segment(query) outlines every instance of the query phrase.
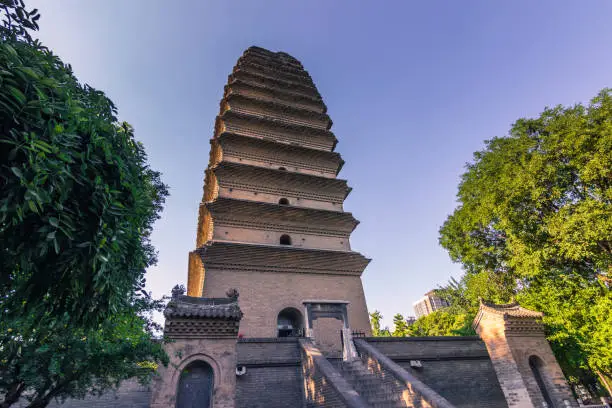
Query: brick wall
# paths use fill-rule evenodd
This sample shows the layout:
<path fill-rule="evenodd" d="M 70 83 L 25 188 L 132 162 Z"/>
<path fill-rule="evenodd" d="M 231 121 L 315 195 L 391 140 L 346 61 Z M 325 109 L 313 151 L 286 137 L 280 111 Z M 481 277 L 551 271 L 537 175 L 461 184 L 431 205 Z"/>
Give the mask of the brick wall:
<path fill-rule="evenodd" d="M 301 362 L 300 350 L 297 338 L 243 338 L 238 340 L 237 347 L 237 357 L 239 365 L 254 365 L 268 363 L 291 363 L 297 365 Z"/>
<path fill-rule="evenodd" d="M 376 347 L 369 343 L 364 339 L 355 339 L 355 345 L 362 360 L 369 371 L 380 379 L 386 389 L 401 395 L 402 401 L 407 407 L 424 408 L 454 408 L 455 406 L 443 396 L 430 386 L 404 369 L 383 353 Z M 480 405 L 476 402 L 472 406 L 476 407 Z"/>
<path fill-rule="evenodd" d="M 53 401 L 47 406 L 50 408 L 80 408 L 84 407 L 91 408 L 149 408 L 149 404 L 151 396 L 151 386 L 142 386 L 135 380 L 128 380 L 123 382 L 117 390 L 111 390 L 106 392 L 99 396 L 92 395 L 88 395 L 83 399 L 68 399 L 63 404 L 57 401 Z M 22 400 L 17 404 L 13 405 L 14 408 L 22 408 L 27 406 L 27 401 Z"/>
<path fill-rule="evenodd" d="M 534 355 L 543 362 L 540 372 L 546 390 L 552 402 L 554 407 L 565 407 L 566 401 L 570 403 L 574 403 L 574 399 L 563 373 L 556 360 L 548 342 L 544 336 L 507 336 L 506 339 L 511 350 L 530 397 L 535 407 L 539 407 L 543 406 L 544 400 L 543 396 L 529 363 L 529 358 Z"/>
<path fill-rule="evenodd" d="M 236 408 L 293 408 L 302 406 L 302 378 L 299 364 L 292 366 L 267 366 L 247 367 L 246 374 L 236 378 Z"/>
<path fill-rule="evenodd" d="M 301 359 L 300 354 L 298 340 L 294 338 L 269 338 L 265 339 L 240 339 L 237 345 L 238 366 L 246 366 L 246 374 L 236 377 L 236 408 L 278 408 L 301 407 L 303 402 L 302 393 L 302 379 L 300 363 Z"/>
<path fill-rule="evenodd" d="M 408 372 L 420 380 L 457 407 L 507 407 L 506 401 L 484 343 L 477 337 L 415 337 L 411 338 L 366 338 L 365 340 Z M 410 360 L 421 360 L 422 368 L 413 369 L 410 365 Z"/>
<path fill-rule="evenodd" d="M 480 336 L 485 342 L 496 373 L 509 407 L 531 408 L 534 406 L 532 403 L 524 382 L 519 372 L 510 348 L 505 338 L 504 327 L 504 320 L 495 315 L 484 315 L 480 321 L 477 330 Z"/>
<path fill-rule="evenodd" d="M 158 371 L 159 375 L 158 380 L 152 385 L 151 408 L 163 408 L 174 407 L 176 403 L 176 392 L 178 388 L 181 374 L 186 367 L 193 362 L 202 361 L 210 365 L 214 374 L 214 387 L 212 401 L 214 408 L 235 408 L 236 356 L 236 339 L 176 339 L 171 343 L 165 345 L 166 352 L 170 358 L 170 362 L 167 367 L 160 367 Z"/>
<path fill-rule="evenodd" d="M 273 273 L 246 271 L 237 271 L 227 272 L 208 269 L 206 273 L 203 297 L 223 297 L 228 288 L 237 288 L 240 294 L 239 303 L 244 316 L 240 324 L 240 332 L 246 337 L 277 337 L 277 318 L 280 311 L 288 307 L 292 307 L 303 313 L 304 308 L 302 301 L 310 299 L 336 299 L 349 301 L 348 312 L 351 329 L 362 331 L 368 334 L 371 332 L 366 304 L 361 280 L 359 276 L 353 276 L 289 273 Z M 329 337 L 337 335 L 333 332 Z"/>
<path fill-rule="evenodd" d="M 531 317 L 524 315 L 530 311 L 521 310 L 522 315 L 513 316 L 512 314 L 490 311 L 491 307 L 485 308 L 481 307 L 477 321 L 476 330 L 486 344 L 488 350 L 500 384 L 510 407 L 523 407 L 527 408 L 544 406 L 545 402 L 542 391 L 529 364 L 530 357 L 535 356 L 542 364 L 539 370 L 543 381 L 542 387 L 550 398 L 549 406 L 562 408 L 577 405 L 573 397 L 562 372 L 545 337 L 543 327 L 537 316 Z"/>
<path fill-rule="evenodd" d="M 322 236 L 319 232 L 310 233 L 296 232 L 295 229 L 306 226 L 285 225 L 281 224 L 270 227 L 265 225 L 253 227 L 247 226 L 242 226 L 224 225 L 225 221 L 220 219 L 215 225 L 213 236 L 214 240 L 243 242 L 248 243 L 274 245 L 278 245 L 280 241 L 280 237 L 287 234 L 291 237 L 291 246 L 301 248 L 335 250 L 350 250 L 349 234 L 348 232 L 343 236 Z"/>

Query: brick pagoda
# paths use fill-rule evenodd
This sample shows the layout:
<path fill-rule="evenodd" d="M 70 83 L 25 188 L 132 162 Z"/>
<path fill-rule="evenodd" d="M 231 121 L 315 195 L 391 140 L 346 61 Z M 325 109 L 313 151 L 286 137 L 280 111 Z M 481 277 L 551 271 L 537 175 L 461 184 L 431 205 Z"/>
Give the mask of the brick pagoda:
<path fill-rule="evenodd" d="M 197 234 L 197 248 L 189 255 L 188 296 L 221 297 L 231 287 L 240 292 L 240 307 L 245 314 L 239 330 L 244 337 L 272 337 L 303 334 L 305 326 L 303 312 L 305 300 L 320 299 L 348 302 L 348 317 L 353 329 L 370 333 L 368 313 L 360 277 L 369 260 L 351 249 L 349 239 L 358 221 L 343 209 L 343 202 L 351 190 L 346 181 L 336 177 L 344 162 L 335 150 L 337 139 L 330 130 L 332 124 L 320 95 L 309 74 L 296 59 L 284 53 L 274 53 L 258 48 L 249 48 L 238 61 L 228 79 L 211 143 L 210 161 L 206 173 L 203 199 L 200 206 Z M 328 318 L 316 322 L 312 329 L 325 348 L 338 350 L 340 322 Z"/>

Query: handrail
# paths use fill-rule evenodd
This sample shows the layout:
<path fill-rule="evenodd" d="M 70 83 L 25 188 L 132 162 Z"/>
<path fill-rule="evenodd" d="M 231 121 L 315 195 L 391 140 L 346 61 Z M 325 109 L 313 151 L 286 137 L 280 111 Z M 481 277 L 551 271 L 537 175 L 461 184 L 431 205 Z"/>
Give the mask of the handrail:
<path fill-rule="evenodd" d="M 408 389 L 417 394 L 433 408 L 456 408 L 451 403 L 428 386 L 410 373 L 394 362 L 377 349 L 362 339 L 356 338 L 354 343 L 358 351 L 361 355 L 366 354 L 370 355 L 381 366 L 383 370 L 389 372 L 397 380 L 405 385 Z"/>
<path fill-rule="evenodd" d="M 333 389 L 337 397 L 340 398 L 347 408 L 367 408 L 371 407 L 366 402 L 354 389 L 323 355 L 317 347 L 316 348 L 310 339 L 300 339 L 299 342 L 303 352 L 311 360 L 315 370 L 319 371 L 321 375 L 325 378 L 327 382 Z M 307 359 L 302 358 L 302 365 L 307 364 Z M 308 380 L 304 375 L 304 381 Z"/>

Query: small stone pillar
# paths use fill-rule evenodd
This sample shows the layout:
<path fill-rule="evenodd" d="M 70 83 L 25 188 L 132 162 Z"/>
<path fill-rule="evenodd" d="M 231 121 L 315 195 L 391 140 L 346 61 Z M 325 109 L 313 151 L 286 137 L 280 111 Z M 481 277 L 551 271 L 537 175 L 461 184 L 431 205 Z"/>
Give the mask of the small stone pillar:
<path fill-rule="evenodd" d="M 236 367 L 237 363 L 236 347 L 239 325 L 242 313 L 238 305 L 238 291 L 230 290 L 227 298 L 203 298 L 183 295 L 185 289 L 177 285 L 172 292 L 172 297 L 164 312 L 165 319 L 164 338 L 170 340 L 164 347 L 171 361 L 167 367 L 160 367 L 158 379 L 154 385 L 150 408 L 163 408 L 176 407 L 179 390 L 179 384 L 182 374 L 189 371 L 190 365 L 205 363 L 211 367 L 213 375 L 211 405 L 217 408 L 235 408 Z"/>
<path fill-rule="evenodd" d="M 523 408 L 564 408 L 577 406 L 564 376 L 545 337 L 544 327 L 541 321 L 542 313 L 522 308 L 517 303 L 498 305 L 482 302 L 473 325 L 478 334 L 485 343 L 500 384 L 510 408 L 518 407 Z"/>

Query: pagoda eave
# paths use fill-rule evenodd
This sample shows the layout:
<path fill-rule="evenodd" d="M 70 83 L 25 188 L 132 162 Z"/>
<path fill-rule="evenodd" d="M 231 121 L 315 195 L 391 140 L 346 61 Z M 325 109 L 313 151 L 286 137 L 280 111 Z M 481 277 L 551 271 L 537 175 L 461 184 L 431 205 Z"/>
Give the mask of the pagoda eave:
<path fill-rule="evenodd" d="M 289 123 L 283 120 L 267 115 L 258 115 L 249 113 L 239 112 L 234 109 L 229 109 L 218 115 L 221 119 L 225 120 L 233 116 L 239 117 L 244 120 L 263 123 L 272 127 L 278 127 L 284 129 L 288 129 L 296 131 L 297 133 L 308 134 L 313 134 L 313 133 L 327 136 L 331 139 L 337 140 L 335 136 L 329 129 L 327 129 L 311 126 L 301 125 Z"/>
<path fill-rule="evenodd" d="M 352 188 L 348 186 L 346 180 L 324 177 L 320 176 L 261 167 L 233 162 L 223 161 L 211 169 L 219 178 L 220 184 L 225 181 L 223 176 L 231 178 L 236 182 L 245 182 L 262 184 L 279 183 L 282 185 L 292 185 L 320 191 L 328 195 L 335 195 L 343 199 L 347 197 Z"/>
<path fill-rule="evenodd" d="M 359 221 L 349 212 L 336 211 L 295 206 L 291 206 L 248 200 L 220 197 L 215 200 L 203 204 L 210 212 L 215 221 L 220 218 L 254 226 L 261 225 L 263 219 L 268 224 L 274 224 L 283 229 L 297 228 L 303 230 L 317 230 L 327 232 L 323 235 L 348 236 L 357 226 Z"/>
<path fill-rule="evenodd" d="M 205 270 L 219 269 L 241 271 L 274 272 L 307 273 L 346 275 L 361 276 L 370 260 L 359 253 L 350 251 L 340 251 L 316 249 L 309 249 L 290 246 L 268 245 L 226 241 L 211 241 L 194 251 L 201 257 Z"/>
<path fill-rule="evenodd" d="M 294 154 L 299 157 L 304 157 L 310 159 L 321 160 L 330 164 L 330 166 L 320 166 L 314 165 L 311 161 L 299 163 L 300 167 L 306 167 L 314 169 L 320 169 L 324 171 L 332 171 L 337 175 L 344 164 L 344 162 L 339 153 L 318 149 L 314 149 L 302 146 L 289 144 L 284 142 L 259 138 L 228 131 L 224 131 L 215 139 L 211 139 L 211 144 L 218 140 L 222 147 L 225 148 L 224 143 L 248 143 L 248 145 L 259 146 L 275 151 Z M 271 161 L 270 157 L 262 157 L 261 160 Z"/>
<path fill-rule="evenodd" d="M 327 114 L 318 113 L 314 111 L 295 107 L 284 103 L 264 100 L 265 99 L 245 95 L 231 91 L 225 96 L 224 101 L 231 103 L 233 101 L 243 101 L 257 105 L 271 107 L 282 113 L 287 112 L 299 115 L 311 119 L 319 120 L 323 122 L 327 122 L 328 124 L 326 129 L 329 130 L 333 123 Z"/>
<path fill-rule="evenodd" d="M 293 90 L 295 92 L 303 93 L 304 94 L 320 100 L 321 97 L 316 88 L 300 83 L 277 78 L 263 74 L 254 70 L 247 70 L 239 68 L 228 77 L 228 82 L 230 82 L 234 79 L 239 78 L 254 78 L 255 81 L 259 80 L 262 81 L 268 81 L 275 85 L 275 88 L 281 89 L 286 88 Z"/>
<path fill-rule="evenodd" d="M 224 94 L 233 86 L 245 86 L 254 89 L 264 90 L 277 95 L 281 95 L 287 99 L 295 101 L 306 101 L 322 108 L 322 113 L 327 113 L 327 105 L 320 99 L 303 94 L 294 92 L 286 89 L 270 88 L 259 83 L 241 78 L 233 78 L 224 88 Z"/>

